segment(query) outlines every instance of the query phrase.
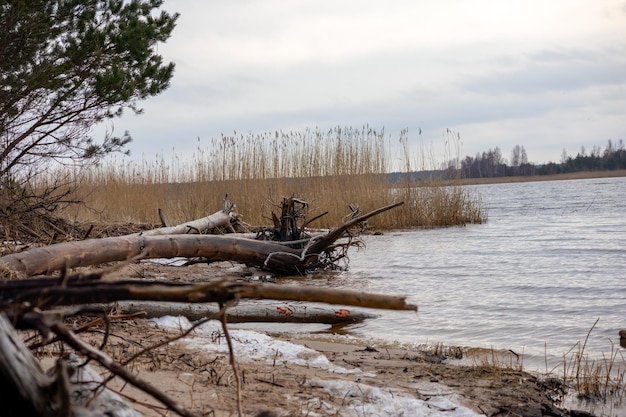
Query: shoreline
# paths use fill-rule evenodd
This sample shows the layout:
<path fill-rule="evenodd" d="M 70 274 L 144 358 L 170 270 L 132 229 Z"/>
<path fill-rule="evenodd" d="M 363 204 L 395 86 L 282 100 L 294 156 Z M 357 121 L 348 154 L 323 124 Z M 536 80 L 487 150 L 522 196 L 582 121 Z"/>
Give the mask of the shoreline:
<path fill-rule="evenodd" d="M 519 176 L 509 177 L 477 178 L 470 178 L 455 179 L 449 182 L 455 185 L 469 185 L 492 184 L 528 182 L 552 181 L 606 178 L 626 177 L 626 170 L 604 170 L 602 171 L 583 171 L 571 173 L 547 175 Z"/>
<path fill-rule="evenodd" d="M 459 364 L 459 353 L 453 349 L 433 351 L 391 348 L 369 344 L 367 340 L 356 339 L 348 342 L 331 342 L 312 339 L 302 335 L 270 337 L 259 333 L 232 329 L 231 333 L 240 380 L 243 416 L 287 417 L 358 416 L 391 416 L 468 417 L 514 415 L 520 417 L 551 416 L 555 417 L 594 416 L 558 407 L 566 398 L 554 378 L 543 378 L 513 366 L 492 363 L 488 360 L 475 359 L 472 365 Z M 188 338 L 163 344 L 163 340 L 176 337 L 185 325 L 177 329 L 171 318 L 157 323 L 146 320 L 121 320 L 112 323 L 106 353 L 122 363 L 139 350 L 148 346 L 161 344 L 128 364 L 138 377 L 148 381 L 183 407 L 203 415 L 222 417 L 237 415 L 237 390 L 236 377 L 230 364 L 225 337 L 215 337 L 220 324 L 215 322 L 207 329 L 198 328 Z M 108 386 L 123 396 L 133 408 L 147 417 L 169 415 L 156 400 L 116 377 Z M 42 362 L 45 369 L 55 365 L 51 352 Z M 102 333 L 89 333 L 90 343 L 99 343 Z"/>
<path fill-rule="evenodd" d="M 397 347 L 358 337 L 332 340 L 302 328 L 293 333 L 275 332 L 262 327 L 252 330 L 229 324 L 231 338 L 235 347 L 235 357 L 242 383 L 241 397 L 244 416 L 286 417 L 359 416 L 393 416 L 466 417 L 514 415 L 520 417 L 551 416 L 555 417 L 594 416 L 590 411 L 566 395 L 557 375 L 545 375 L 528 371 L 511 353 L 445 346 Z M 207 329 L 196 329 L 188 339 L 163 343 L 180 334 L 187 324 L 165 326 L 146 319 L 122 319 L 111 322 L 105 353 L 122 363 L 149 346 L 156 346 L 127 365 L 141 378 L 151 383 L 182 406 L 203 415 L 222 417 L 237 415 L 236 377 L 231 366 L 225 338 L 217 321 Z M 243 272 L 225 264 L 199 265 L 183 268 L 142 263 L 127 266 L 120 273 L 163 279 L 205 280 L 208 273 L 240 280 Z M 174 416 L 148 395 L 116 377 L 109 386 L 120 393 L 145 417 Z M 84 336 L 91 344 L 100 345 L 106 329 L 100 325 Z M 44 353 L 46 366 L 50 368 L 54 356 L 51 347 Z M 572 409 L 583 409 L 586 414 L 564 409 L 565 400 Z"/>

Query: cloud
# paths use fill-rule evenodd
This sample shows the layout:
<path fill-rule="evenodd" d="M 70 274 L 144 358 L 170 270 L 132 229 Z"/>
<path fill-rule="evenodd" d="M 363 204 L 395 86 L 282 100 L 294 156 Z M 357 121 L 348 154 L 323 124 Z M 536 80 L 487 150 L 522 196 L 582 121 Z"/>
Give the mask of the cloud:
<path fill-rule="evenodd" d="M 608 137 L 623 138 L 626 128 L 621 120 L 626 111 L 626 44 L 623 40 L 626 18 L 624 1 L 606 0 L 576 4 L 567 0 L 511 2 L 445 0 L 417 2 L 394 1 L 383 4 L 371 1 L 301 2 L 261 0 L 224 3 L 182 2 L 174 4 L 182 14 L 172 39 L 158 48 L 165 58 L 178 64 L 170 90 L 144 103 L 145 115 L 116 120 L 118 130 L 130 129 L 136 141 L 130 146 L 135 155 L 169 148 L 191 149 L 223 133 L 255 132 L 341 126 L 384 128 L 391 136 L 408 127 L 415 147 L 420 139 L 440 143 L 448 127 L 459 132 L 464 142 L 464 153 L 473 154 L 498 146 L 505 152 L 516 144 L 525 145 L 530 157 L 539 160 L 558 160 L 563 148 L 603 145 Z"/>
<path fill-rule="evenodd" d="M 522 64 L 504 71 L 498 71 L 487 74 L 481 77 L 472 77 L 463 82 L 461 88 L 486 94 L 542 94 L 554 92 L 567 93 L 599 86 L 612 85 L 618 86 L 626 84 L 626 52 L 626 43 L 620 53 L 615 54 L 602 51 L 583 51 L 579 53 L 567 50 L 562 51 L 548 50 L 539 51 L 529 55 L 529 59 Z"/>

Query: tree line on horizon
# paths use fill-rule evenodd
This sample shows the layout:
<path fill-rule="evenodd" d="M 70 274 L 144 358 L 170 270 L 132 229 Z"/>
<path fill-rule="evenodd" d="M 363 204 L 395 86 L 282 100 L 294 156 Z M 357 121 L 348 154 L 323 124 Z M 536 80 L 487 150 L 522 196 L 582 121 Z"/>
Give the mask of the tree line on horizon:
<path fill-rule="evenodd" d="M 475 157 L 467 156 L 459 164 L 449 163 L 447 171 L 450 175 L 460 174 L 462 178 L 488 178 L 514 176 L 550 175 L 586 171 L 594 171 L 626 169 L 626 148 L 622 139 L 615 143 L 609 139 L 606 148 L 594 146 L 589 154 L 583 146 L 576 156 L 570 156 L 564 148 L 560 162 L 550 162 L 543 164 L 536 164 L 528 161 L 526 150 L 523 146 L 517 145 L 513 148 L 510 161 L 504 158 L 499 147 L 481 153 L 477 153 Z"/>

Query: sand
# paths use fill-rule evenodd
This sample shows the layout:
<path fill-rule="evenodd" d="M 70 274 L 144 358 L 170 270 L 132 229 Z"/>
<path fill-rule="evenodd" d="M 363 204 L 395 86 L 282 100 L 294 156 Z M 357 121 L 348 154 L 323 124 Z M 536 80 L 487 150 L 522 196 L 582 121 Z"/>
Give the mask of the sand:
<path fill-rule="evenodd" d="M 505 366 L 506 361 L 489 362 L 489 355 L 476 354 L 474 350 L 440 346 L 430 347 L 400 348 L 364 340 L 301 332 L 263 332 L 264 324 L 258 324 L 254 331 L 241 329 L 241 325 L 230 325 L 241 381 L 241 407 L 244 416 L 445 416 L 449 417 L 498 416 L 581 416 L 587 414 L 559 409 L 564 394 L 558 381 L 524 372 L 517 366 Z M 238 416 L 238 390 L 225 339 L 219 322 L 213 321 L 194 331 L 185 339 L 168 342 L 191 324 L 186 318 L 167 317 L 162 319 L 117 319 L 112 321 L 104 351 L 123 364 L 139 352 L 154 346 L 126 364 L 136 376 L 150 383 L 187 409 L 204 416 Z M 200 264 L 183 268 L 144 263 L 130 266 L 120 273 L 125 277 L 134 276 L 156 279 L 192 281 L 211 278 L 253 279 L 246 268 L 226 263 L 215 265 Z M 108 385 L 145 416 L 172 416 L 177 415 L 150 396 L 116 377 Z M 39 352 L 45 367 L 51 367 L 57 355 L 58 344 Z M 99 345 L 106 329 L 100 324 L 81 336 Z"/>

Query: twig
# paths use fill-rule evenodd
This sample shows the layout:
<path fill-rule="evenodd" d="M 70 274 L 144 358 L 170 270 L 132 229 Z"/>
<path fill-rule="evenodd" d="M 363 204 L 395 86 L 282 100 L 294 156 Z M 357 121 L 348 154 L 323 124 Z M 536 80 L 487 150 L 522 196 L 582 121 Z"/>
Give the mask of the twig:
<path fill-rule="evenodd" d="M 94 360 L 132 385 L 142 390 L 165 405 L 171 410 L 183 417 L 200 417 L 199 415 L 185 409 L 168 396 L 146 381 L 130 373 L 124 366 L 101 351 L 96 349 L 76 336 L 74 333 L 61 322 L 57 322 L 50 327 L 57 335 L 63 341 L 73 348 L 89 358 Z"/>
<path fill-rule="evenodd" d="M 260 378 L 255 378 L 256 381 L 269 384 L 276 387 L 284 388 L 285 386 L 281 384 L 274 382 L 276 381 L 271 381 L 266 379 Z"/>
<path fill-rule="evenodd" d="M 231 338 L 228 331 L 226 314 L 227 306 L 222 304 L 220 307 L 220 319 L 229 350 L 230 363 L 232 367 L 235 378 L 236 389 L 237 393 L 237 409 L 239 417 L 243 417 L 242 405 L 241 386 L 241 381 L 234 351 Z"/>

